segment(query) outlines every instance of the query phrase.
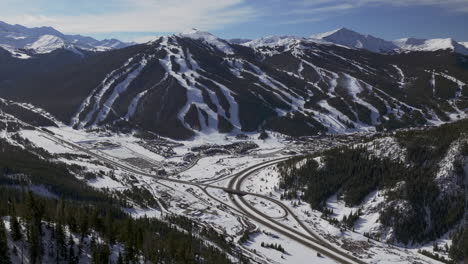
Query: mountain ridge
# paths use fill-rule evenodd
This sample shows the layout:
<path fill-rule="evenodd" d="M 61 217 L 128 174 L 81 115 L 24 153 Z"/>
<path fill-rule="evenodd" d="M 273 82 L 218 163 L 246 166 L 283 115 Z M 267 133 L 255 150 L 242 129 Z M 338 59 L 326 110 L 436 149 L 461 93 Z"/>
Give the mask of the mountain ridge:
<path fill-rule="evenodd" d="M 123 48 L 134 44 L 136 43 L 127 43 L 114 39 L 97 40 L 93 38 L 79 35 L 66 35 L 51 27 L 37 27 L 29 28 L 18 24 L 13 25 L 0 21 L 0 47 L 9 51 L 12 55 L 21 54 L 17 56 L 26 59 L 30 58 L 30 56 L 25 56 L 26 53 L 21 50 L 28 50 L 34 53 L 42 54 L 51 52 L 57 49 L 68 49 L 75 52 L 80 53 L 78 50 L 92 51 L 96 52 L 119 48 Z"/>
<path fill-rule="evenodd" d="M 395 52 L 422 51 L 434 51 L 448 49 L 464 55 L 468 55 L 468 47 L 466 42 L 458 42 L 451 38 L 420 39 L 412 38 L 403 38 L 391 41 L 386 40 L 367 34 L 362 34 L 346 28 L 340 28 L 327 32 L 313 35 L 309 38 L 314 38 L 326 40 L 333 43 L 338 44 L 352 48 L 365 49 L 374 52 L 384 52 L 382 53 Z"/>
<path fill-rule="evenodd" d="M 402 39 L 394 40 L 393 43 L 398 46 L 401 50 L 406 51 L 429 51 L 446 50 L 450 50 L 464 55 L 468 55 L 468 49 L 463 45 L 459 43 L 451 38 L 424 39 L 408 38 L 404 38 Z"/>
<path fill-rule="evenodd" d="M 0 96 L 33 104 L 50 112 L 61 121 L 79 129 L 105 126 L 118 127 L 122 129 L 140 129 L 179 139 L 186 139 L 200 134 L 221 133 L 234 134 L 270 130 L 293 136 L 313 135 L 319 133 L 346 133 L 428 125 L 453 121 L 465 117 L 468 91 L 466 72 L 460 65 L 466 64 L 460 54 L 442 51 L 383 54 L 347 47 L 322 40 L 293 37 L 271 37 L 241 45 L 232 44 L 209 33 L 193 29 L 187 32 L 162 37 L 150 42 L 90 57 L 77 64 L 34 78 L 6 84 L 0 88 Z M 48 94 L 55 95 L 53 99 Z"/>
<path fill-rule="evenodd" d="M 283 46 L 288 45 L 294 42 L 306 41 L 327 44 L 334 44 L 349 48 L 362 49 L 377 53 L 395 53 L 417 51 L 425 51 L 450 50 L 464 55 L 468 55 L 468 42 L 458 42 L 451 38 L 418 39 L 410 37 L 393 40 L 387 40 L 368 34 L 363 34 L 347 28 L 343 27 L 323 33 L 315 34 L 308 37 L 304 37 L 291 35 L 274 35 L 262 37 L 254 39 L 246 39 L 240 38 L 224 40 L 228 43 L 247 46 L 255 48 L 263 46 L 273 47 L 274 46 Z M 223 40 L 207 32 L 203 32 L 209 34 L 218 39 Z"/>

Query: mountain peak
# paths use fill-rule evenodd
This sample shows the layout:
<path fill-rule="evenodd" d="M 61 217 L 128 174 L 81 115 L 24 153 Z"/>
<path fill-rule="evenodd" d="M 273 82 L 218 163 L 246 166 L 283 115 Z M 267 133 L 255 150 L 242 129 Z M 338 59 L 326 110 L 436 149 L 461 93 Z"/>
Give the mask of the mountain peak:
<path fill-rule="evenodd" d="M 204 39 L 208 38 L 212 39 L 214 38 L 219 39 L 219 38 L 208 32 L 202 31 L 195 28 L 190 28 L 192 29 L 186 30 L 178 34 L 177 35 L 181 37 L 185 37 L 195 39 Z"/>
<path fill-rule="evenodd" d="M 200 33 L 209 33 L 207 32 L 203 32 L 195 28 L 191 28 L 191 29 L 186 30 L 181 33 L 183 35 L 197 34 Z"/>
<path fill-rule="evenodd" d="M 340 28 L 335 30 L 319 34 L 313 35 L 312 34 L 311 38 L 320 39 L 328 41 L 337 44 L 353 48 L 363 49 L 368 50 L 374 52 L 388 52 L 393 50 L 397 48 L 392 42 L 388 41 L 375 37 L 371 35 L 365 35 L 346 28 Z"/>
<path fill-rule="evenodd" d="M 62 48 L 66 45 L 65 44 L 64 40 L 56 36 L 50 35 L 42 35 L 38 40 L 31 44 L 26 46 L 27 49 L 31 49 L 40 54 L 53 52 L 51 51 Z"/>
<path fill-rule="evenodd" d="M 2 21 L 0 21 L 0 45 L 10 47 L 10 50 L 23 49 L 31 49 L 38 53 L 48 53 L 60 48 L 69 47 L 72 51 L 76 48 L 84 50 L 102 51 L 105 50 L 123 48 L 133 44 L 131 43 L 124 43 L 120 41 L 108 40 L 100 41 L 93 38 L 79 35 L 65 35 L 52 27 L 45 26 L 41 27 L 33 27 L 29 28 L 18 24 L 12 25 Z"/>
<path fill-rule="evenodd" d="M 317 34 L 310 36 L 311 38 L 318 39 L 324 39 L 324 38 L 339 34 L 353 34 L 362 35 L 354 31 L 344 27 L 341 27 L 327 32 Z"/>
<path fill-rule="evenodd" d="M 202 31 L 195 28 L 191 29 L 178 34 L 177 36 L 184 38 L 189 38 L 197 40 L 200 40 L 210 45 L 215 47 L 220 51 L 227 54 L 232 54 L 234 53 L 229 43 L 229 42 L 219 38 L 208 32 Z"/>

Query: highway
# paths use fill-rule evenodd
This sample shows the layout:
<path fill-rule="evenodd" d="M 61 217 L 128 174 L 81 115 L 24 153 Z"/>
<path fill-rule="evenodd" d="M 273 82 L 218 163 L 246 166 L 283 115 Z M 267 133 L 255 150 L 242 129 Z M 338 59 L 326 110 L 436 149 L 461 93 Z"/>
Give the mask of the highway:
<path fill-rule="evenodd" d="M 291 157 L 282 157 L 259 163 L 232 175 L 227 187 L 224 187 L 201 182 L 187 181 L 171 178 L 153 175 L 109 158 L 61 138 L 46 130 L 43 130 L 44 136 L 55 142 L 85 153 L 104 162 L 134 174 L 153 178 L 159 181 L 165 181 L 194 186 L 199 188 L 212 199 L 244 216 L 281 234 L 323 255 L 340 263 L 347 264 L 366 263 L 346 253 L 335 247 L 313 232 L 285 205 L 281 202 L 268 196 L 244 191 L 242 189 L 242 184 L 244 180 L 254 173 L 264 168 L 274 165 Z M 244 199 L 245 195 L 255 196 L 269 201 L 274 203 L 280 207 L 285 211 L 285 216 L 291 215 L 295 220 L 307 233 L 307 235 L 278 221 L 278 217 L 271 217 L 261 212 Z M 234 206 L 217 199 L 208 193 L 207 188 L 219 189 L 225 191 L 228 195 Z"/>
<path fill-rule="evenodd" d="M 243 196 L 236 196 L 229 194 L 234 204 L 246 214 L 253 218 L 258 222 L 306 246 L 340 263 L 366 263 L 336 248 L 318 235 L 313 232 L 286 206 L 279 201 L 265 195 L 253 194 L 252 195 L 266 199 L 277 204 L 281 204 L 283 209 L 287 211 L 295 220 L 308 234 L 308 236 L 289 226 L 279 222 L 275 219 L 261 212 L 250 204 Z M 274 165 L 279 162 L 265 162 L 251 167 L 245 171 L 238 174 L 231 179 L 228 185 L 228 189 L 234 189 L 241 190 L 243 181 L 249 177 L 252 174 L 264 168 Z"/>

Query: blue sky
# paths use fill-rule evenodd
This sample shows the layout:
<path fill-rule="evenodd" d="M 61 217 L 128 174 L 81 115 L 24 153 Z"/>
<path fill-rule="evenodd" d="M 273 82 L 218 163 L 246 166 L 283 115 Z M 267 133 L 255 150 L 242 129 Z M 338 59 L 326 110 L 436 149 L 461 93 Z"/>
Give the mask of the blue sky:
<path fill-rule="evenodd" d="M 52 26 L 65 33 L 76 33 L 93 36 L 99 39 L 113 37 L 128 41 L 133 40 L 144 41 L 159 35 L 183 31 L 192 27 L 211 32 L 223 38 L 232 38 L 236 37 L 253 38 L 270 35 L 292 35 L 307 36 L 341 27 L 346 27 L 362 33 L 370 34 L 387 39 L 394 39 L 404 37 L 431 38 L 444 37 L 452 37 L 459 41 L 468 41 L 468 0 L 98 0 L 0 0 L 0 19 L 8 23 L 16 23 L 28 26 Z"/>

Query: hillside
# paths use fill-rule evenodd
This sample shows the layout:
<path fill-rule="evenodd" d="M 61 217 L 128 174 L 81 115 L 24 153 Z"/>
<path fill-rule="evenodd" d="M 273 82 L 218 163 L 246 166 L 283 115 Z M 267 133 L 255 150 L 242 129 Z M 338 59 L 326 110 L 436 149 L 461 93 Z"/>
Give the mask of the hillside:
<path fill-rule="evenodd" d="M 361 143 L 350 146 L 332 149 L 304 158 L 290 160 L 277 166 L 281 178 L 279 186 L 283 191 L 283 197 L 287 199 L 299 199 L 309 203 L 311 207 L 322 212 L 322 217 L 334 224 L 356 231 L 370 238 L 395 244 L 420 245 L 446 237 L 438 242 L 441 248 L 448 242 L 451 246 L 432 252 L 448 256 L 456 260 L 462 260 L 467 256 L 465 222 L 467 197 L 465 181 L 468 174 L 466 167 L 468 143 L 466 141 L 467 121 L 461 121 L 456 123 L 428 129 L 404 131 L 368 139 Z"/>

